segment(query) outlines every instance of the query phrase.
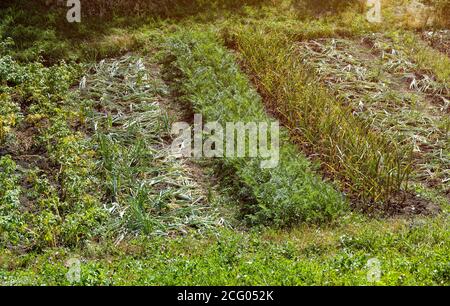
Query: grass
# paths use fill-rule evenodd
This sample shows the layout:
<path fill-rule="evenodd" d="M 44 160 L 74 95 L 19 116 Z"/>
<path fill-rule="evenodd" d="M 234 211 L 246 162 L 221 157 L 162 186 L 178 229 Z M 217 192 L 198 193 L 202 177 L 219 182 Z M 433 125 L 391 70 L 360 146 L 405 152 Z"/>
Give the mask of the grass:
<path fill-rule="evenodd" d="M 333 14 L 338 14 L 351 8 L 353 8 L 359 11 L 363 12 L 365 8 L 363 1 L 357 0 L 293 0 L 292 3 L 292 5 L 296 10 L 298 16 L 304 18 L 311 18 L 311 16 L 318 16 L 326 14 L 330 15 Z"/>
<path fill-rule="evenodd" d="M 215 14 L 211 11 L 230 10 L 238 11 L 244 6 L 258 6 L 271 2 L 267 0 L 249 0 L 245 1 L 239 0 L 215 0 L 211 1 L 201 0 L 139 0 L 135 1 L 127 0 L 123 1 L 115 0 L 111 1 L 107 0 L 94 0 L 84 5 L 85 15 L 107 19 L 109 17 L 114 16 L 117 12 L 121 12 L 121 16 L 153 16 L 157 18 L 182 18 L 188 15 L 202 13 L 209 10 L 210 14 Z M 40 2 L 45 2 L 45 0 L 41 0 Z"/>
<path fill-rule="evenodd" d="M 449 26 L 449 22 L 448 17 L 445 12 L 448 12 L 450 9 L 450 1 L 448 0 L 427 0 L 424 2 L 432 6 L 436 15 L 437 23 L 440 24 L 445 27 L 445 26 Z"/>
<path fill-rule="evenodd" d="M 225 229 L 214 235 L 192 236 L 169 239 L 135 239 L 117 245 L 92 243 L 85 249 L 61 250 L 57 253 L 51 249 L 41 254 L 30 254 L 12 258 L 7 251 L 0 252 L 0 279 L 3 284 L 27 285 L 31 284 L 70 285 L 65 276 L 67 259 L 81 258 L 81 280 L 78 285 L 286 285 L 449 285 L 448 249 L 449 245 L 448 224 L 447 219 L 417 220 L 411 223 L 405 220 L 379 221 L 349 217 L 337 227 L 319 227 L 303 226 L 289 232 L 273 230 L 255 231 L 245 233 Z M 381 281 L 369 282 L 366 277 L 369 271 L 368 259 L 378 259 L 381 267 Z"/>

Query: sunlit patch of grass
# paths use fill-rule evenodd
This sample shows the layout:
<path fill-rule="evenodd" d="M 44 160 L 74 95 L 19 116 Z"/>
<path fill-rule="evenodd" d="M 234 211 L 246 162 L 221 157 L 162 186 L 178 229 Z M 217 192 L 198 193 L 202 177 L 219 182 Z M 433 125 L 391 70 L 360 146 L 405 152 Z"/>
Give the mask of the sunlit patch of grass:
<path fill-rule="evenodd" d="M 117 245 L 109 242 L 94 243 L 83 249 L 62 249 L 57 252 L 50 250 L 41 254 L 14 256 L 7 251 L 0 251 L 0 264 L 8 269 L 0 270 L 1 284 L 25 284 L 70 285 L 66 277 L 67 269 L 64 265 L 67 259 L 75 257 L 82 259 L 81 285 L 291 285 L 448 285 L 450 281 L 448 264 L 450 259 L 448 253 L 449 239 L 447 218 L 387 221 L 370 220 L 350 215 L 341 225 L 330 227 L 305 226 L 289 231 L 283 231 L 270 229 L 246 232 L 223 229 L 218 232 L 201 237 L 191 235 L 172 239 L 158 238 L 150 239 L 140 238 L 123 242 Z M 370 282 L 368 278 L 369 268 L 367 264 L 370 259 L 379 260 L 381 276 L 379 281 Z"/>
<path fill-rule="evenodd" d="M 365 5 L 363 1 L 359 0 L 292 0 L 292 5 L 297 12 L 298 16 L 305 18 L 316 18 L 321 15 L 329 15 L 338 14 L 344 11 L 349 10 L 356 10 L 360 12 L 364 12 Z"/>
<path fill-rule="evenodd" d="M 102 59 L 108 57 L 116 57 L 132 51 L 142 46 L 142 45 L 138 38 L 136 33 L 129 29 L 129 30 L 112 29 L 109 33 L 104 35 L 100 38 L 96 37 L 94 41 L 84 43 L 83 49 L 86 54 L 84 56 L 90 59 L 97 60 Z"/>

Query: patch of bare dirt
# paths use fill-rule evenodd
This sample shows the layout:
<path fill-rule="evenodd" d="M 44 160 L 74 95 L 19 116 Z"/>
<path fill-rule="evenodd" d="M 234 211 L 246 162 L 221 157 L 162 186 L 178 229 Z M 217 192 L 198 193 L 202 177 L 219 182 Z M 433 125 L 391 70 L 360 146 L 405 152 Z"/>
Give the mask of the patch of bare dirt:
<path fill-rule="evenodd" d="M 383 205 L 375 204 L 354 205 L 354 208 L 373 216 L 395 217 L 402 216 L 410 217 L 417 216 L 433 216 L 438 215 L 441 211 L 440 206 L 411 192 L 406 192 L 404 191 L 391 198 L 391 200 Z"/>

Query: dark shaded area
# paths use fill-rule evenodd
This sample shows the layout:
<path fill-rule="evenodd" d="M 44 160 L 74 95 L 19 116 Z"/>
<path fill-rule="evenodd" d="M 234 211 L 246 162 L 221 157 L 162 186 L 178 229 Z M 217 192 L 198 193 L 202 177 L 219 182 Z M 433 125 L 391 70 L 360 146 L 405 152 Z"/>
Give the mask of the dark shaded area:
<path fill-rule="evenodd" d="M 223 9 L 232 10 L 239 9 L 244 5 L 257 5 L 268 1 L 265 0 L 91 0 L 82 2 L 83 12 L 85 16 L 91 16 L 110 17 L 116 15 L 124 16 L 133 15 L 140 15 L 155 16 L 165 18 L 184 17 L 182 16 L 196 14 L 203 11 L 214 9 Z M 44 0 L 40 0 L 43 2 L 50 2 Z"/>
<path fill-rule="evenodd" d="M 352 7 L 356 7 L 362 12 L 364 11 L 365 7 L 364 1 L 356 0 L 292 0 L 293 6 L 299 16 L 299 17 L 306 18 L 306 17 L 337 14 L 348 9 Z"/>
<path fill-rule="evenodd" d="M 0 1 L 0 42 L 10 38 L 14 41 L 12 46 L 8 46 L 8 50 L 15 59 L 24 62 L 39 60 L 47 65 L 51 65 L 63 60 L 68 61 L 97 60 L 99 56 L 93 48 L 85 47 L 86 43 L 95 42 L 100 35 L 111 33 L 111 28 L 134 29 L 156 20 L 180 20 L 184 18 L 204 18 L 202 14 L 207 13 L 209 20 L 202 20 L 206 22 L 232 14 L 238 15 L 243 14 L 243 8 L 248 5 L 260 6 L 271 1 L 267 0 L 139 0 L 135 1 L 105 0 L 99 0 L 81 1 L 81 23 L 69 23 L 66 18 L 69 8 L 66 0 L 40 0 L 34 1 L 22 0 Z M 4 53 L 0 44 L 0 54 Z"/>
<path fill-rule="evenodd" d="M 189 15 L 193 15 L 212 10 L 229 10 L 238 11 L 244 6 L 257 6 L 271 2 L 268 0 L 93 0 L 85 1 L 81 0 L 82 17 L 95 17 L 97 22 L 99 17 L 106 19 L 116 16 L 142 16 L 164 18 L 181 18 Z M 18 8 L 26 10 L 36 13 L 44 11 L 68 11 L 67 0 L 39 0 L 31 2 L 24 0 L 13 0 L 11 1 L 3 1 L 0 4 L 0 9 L 3 10 L 10 8 Z"/>

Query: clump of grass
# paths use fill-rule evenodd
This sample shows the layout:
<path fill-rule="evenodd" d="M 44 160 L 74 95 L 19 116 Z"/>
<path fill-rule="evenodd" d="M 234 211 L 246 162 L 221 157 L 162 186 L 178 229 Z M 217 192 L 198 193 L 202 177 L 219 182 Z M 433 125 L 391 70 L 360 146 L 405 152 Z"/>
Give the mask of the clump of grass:
<path fill-rule="evenodd" d="M 398 195 L 398 193 L 407 188 L 407 183 L 411 170 L 409 166 L 409 152 L 399 147 L 389 139 L 373 131 L 364 122 L 352 116 L 352 110 L 330 95 L 293 51 L 291 47 L 292 42 L 283 35 L 249 28 L 244 26 L 227 35 L 227 40 L 241 55 L 248 70 L 254 77 L 254 81 L 265 98 L 266 103 L 271 110 L 275 111 L 294 136 L 307 147 L 311 155 L 321 160 L 323 169 L 341 182 L 341 186 L 353 196 L 365 202 L 387 203 Z"/>
<path fill-rule="evenodd" d="M 231 169 L 238 181 L 242 198 L 246 199 L 244 210 L 248 220 L 253 224 L 288 226 L 301 222 L 323 222 L 334 218 L 344 211 L 346 205 L 341 196 L 328 184 L 321 181 L 311 169 L 311 164 L 295 148 L 284 133 L 281 137 L 280 164 L 274 169 L 261 169 L 259 160 L 248 158 L 226 158 L 221 161 L 225 169 Z M 166 48 L 168 66 L 178 80 L 183 99 L 191 103 L 196 111 L 200 112 L 210 121 L 218 121 L 223 124 L 227 122 L 267 122 L 272 121 L 265 113 L 261 100 L 255 91 L 251 89 L 249 81 L 239 69 L 233 56 L 219 44 L 214 33 L 197 30 L 180 30 L 167 39 Z"/>

